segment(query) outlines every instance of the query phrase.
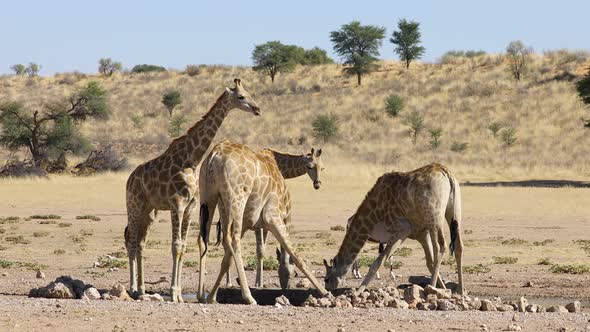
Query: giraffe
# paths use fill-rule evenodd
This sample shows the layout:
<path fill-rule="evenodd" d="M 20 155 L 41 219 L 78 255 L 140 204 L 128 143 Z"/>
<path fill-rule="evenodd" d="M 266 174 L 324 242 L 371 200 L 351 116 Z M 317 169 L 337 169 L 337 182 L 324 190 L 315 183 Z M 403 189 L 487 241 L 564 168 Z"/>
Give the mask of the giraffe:
<path fill-rule="evenodd" d="M 313 147 L 309 154 L 295 155 L 287 154 L 275 151 L 271 149 L 265 149 L 258 153 L 271 156 L 284 179 L 289 179 L 298 177 L 307 174 L 309 175 L 316 190 L 321 187 L 320 175 L 324 168 L 321 159 L 322 149 L 315 150 Z M 255 287 L 263 287 L 263 264 L 264 254 L 268 237 L 268 229 L 261 227 L 255 227 L 256 243 L 257 267 Z M 292 260 L 287 252 L 277 249 L 276 256 L 279 263 L 278 271 L 280 284 L 282 289 L 288 289 L 291 276 L 294 274 Z M 289 195 L 287 190 L 285 198 L 288 209 L 287 218 L 284 218 L 285 225 L 289 227 L 291 210 Z M 217 236 L 219 242 L 221 238 L 221 222 L 217 223 Z M 203 188 L 207 188 L 208 192 L 204 197 L 209 196 L 218 196 L 218 192 L 212 193 L 204 183 Z M 230 270 L 228 269 L 226 281 L 227 288 L 231 285 Z M 199 281 L 199 294 L 203 294 L 203 283 Z M 204 269 L 200 269 L 200 276 L 199 280 L 204 280 Z M 205 265 L 205 256 L 202 254 L 200 267 Z M 213 211 L 216 207 L 208 204 L 208 211 Z M 207 181 L 206 174 L 202 174 L 203 183 Z M 212 223 L 208 222 L 209 229 Z M 248 229 L 243 228 L 243 233 Z M 210 234 L 208 229 L 206 234 Z"/>
<path fill-rule="evenodd" d="M 173 268 L 171 284 L 171 297 L 173 302 L 182 302 L 181 285 L 182 259 L 186 247 L 187 233 L 191 220 L 191 216 L 197 201 L 196 192 L 198 187 L 196 168 L 215 136 L 218 129 L 229 112 L 235 108 L 260 116 L 261 112 L 257 104 L 243 87 L 239 79 L 234 79 L 235 87 L 226 89 L 207 113 L 184 135 L 173 140 L 166 151 L 159 156 L 138 166 L 129 176 L 126 186 L 126 199 L 128 223 L 124 233 L 130 268 L 130 290 L 133 295 L 141 295 L 145 293 L 143 270 L 143 251 L 149 228 L 156 216 L 157 210 L 171 210 Z"/>
<path fill-rule="evenodd" d="M 320 158 L 321 150 L 313 151 L 309 157 L 294 156 L 280 153 L 267 149 L 257 153 L 246 146 L 228 141 L 223 141 L 214 147 L 202 164 L 200 169 L 201 225 L 201 237 L 204 248 L 201 252 L 201 258 L 206 252 L 212 213 L 219 202 L 222 241 L 225 251 L 218 277 L 208 298 L 208 302 L 214 303 L 220 283 L 230 266 L 232 256 L 236 265 L 243 298 L 248 304 L 257 304 L 249 290 L 242 261 L 240 240 L 245 230 L 263 228 L 273 234 L 280 244 L 283 251 L 293 262 L 322 294 L 328 293 L 295 252 L 288 237 L 287 228 L 291 215 L 291 206 L 290 195 L 284 179 L 299 176 L 307 173 L 313 181 L 314 188 L 319 189 L 321 185 L 320 174 L 322 167 Z M 203 293 L 203 277 L 201 274 L 198 291 L 202 299 Z"/>
<path fill-rule="evenodd" d="M 409 172 L 393 172 L 382 175 L 366 196 L 351 219 L 344 239 L 336 256 L 332 259 L 331 264 L 324 260 L 326 271 L 325 283 L 328 290 L 339 287 L 364 244 L 371 238 L 386 244 L 385 249 L 372 264 L 358 291 L 364 290 L 384 261 L 406 238 L 417 239 L 422 242 L 431 242 L 433 251 L 432 258 L 427 257 L 427 265 L 432 274 L 431 285 L 436 286 L 440 278 L 439 271 L 446 244 L 443 232 L 443 227 L 446 218 L 451 233 L 450 250 L 455 255 L 459 282 L 459 293 L 463 295 L 462 258 L 463 245 L 461 238 L 461 201 L 459 184 L 446 167 L 440 164 L 434 163 Z"/>

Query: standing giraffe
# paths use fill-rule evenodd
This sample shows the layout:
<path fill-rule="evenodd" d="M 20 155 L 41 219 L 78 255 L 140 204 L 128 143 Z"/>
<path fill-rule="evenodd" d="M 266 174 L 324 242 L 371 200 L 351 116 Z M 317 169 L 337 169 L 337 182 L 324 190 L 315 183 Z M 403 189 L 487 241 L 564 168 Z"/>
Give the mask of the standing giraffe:
<path fill-rule="evenodd" d="M 201 253 L 202 259 L 207 250 L 208 237 L 213 212 L 218 202 L 220 215 L 222 241 L 225 251 L 218 277 L 208 298 L 209 303 L 215 302 L 218 288 L 224 275 L 228 272 L 232 256 L 236 265 L 243 298 L 248 304 L 257 304 L 250 292 L 244 270 L 241 254 L 240 240 L 244 232 L 249 229 L 264 229 L 271 232 L 280 243 L 284 259 L 288 254 L 295 264 L 322 294 L 328 293 L 294 251 L 288 237 L 287 226 L 291 216 L 291 203 L 289 191 L 285 183 L 285 178 L 296 177 L 307 173 L 313 181 L 314 188 L 319 189 L 321 184 L 320 175 L 322 164 L 320 158 L 321 150 L 314 151 L 306 157 L 283 154 L 267 149 L 257 153 L 246 146 L 228 141 L 223 141 L 214 147 L 201 166 L 200 173 L 201 219 L 201 238 L 205 246 Z M 199 292 L 201 299 L 203 295 L 203 265 L 200 266 Z M 259 250 L 259 275 L 261 278 L 261 254 Z"/>
<path fill-rule="evenodd" d="M 326 271 L 325 283 L 328 290 L 339 287 L 364 244 L 371 238 L 387 245 L 371 266 L 359 290 L 364 290 L 383 263 L 384 259 L 390 256 L 397 246 L 407 238 L 417 239 L 431 242 L 433 251 L 431 258 L 426 253 L 427 265 L 432 272 L 431 286 L 436 286 L 439 279 L 439 271 L 446 245 L 443 229 L 446 220 L 449 225 L 451 234 L 450 251 L 455 254 L 459 284 L 459 293 L 463 294 L 462 260 L 461 219 L 461 201 L 459 183 L 445 166 L 434 163 L 410 172 L 395 172 L 385 174 L 379 178 L 353 216 L 337 255 L 333 258 L 331 266 L 324 260 Z"/>
<path fill-rule="evenodd" d="M 173 302 L 182 302 L 181 287 L 182 257 L 186 247 L 187 235 L 192 213 L 196 204 L 197 178 L 196 168 L 215 136 L 225 117 L 235 108 L 257 115 L 261 114 L 258 106 L 243 87 L 239 79 L 234 79 L 235 87 L 226 89 L 207 113 L 184 135 L 173 140 L 166 151 L 158 157 L 140 165 L 129 176 L 126 187 L 126 195 L 128 222 L 125 232 L 125 244 L 128 252 L 130 267 L 130 290 L 133 295 L 141 295 L 145 293 L 143 270 L 143 251 L 149 227 L 153 223 L 157 210 L 170 210 L 172 225 L 172 245 L 173 267 L 171 286 L 171 297 Z"/>

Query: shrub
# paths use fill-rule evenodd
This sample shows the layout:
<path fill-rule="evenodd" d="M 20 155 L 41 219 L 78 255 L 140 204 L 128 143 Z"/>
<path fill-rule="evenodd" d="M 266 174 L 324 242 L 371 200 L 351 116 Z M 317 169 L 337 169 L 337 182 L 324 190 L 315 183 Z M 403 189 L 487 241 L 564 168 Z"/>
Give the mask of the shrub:
<path fill-rule="evenodd" d="M 79 215 L 81 216 L 76 216 L 76 219 L 79 220 L 85 220 L 100 221 L 101 219 L 101 218 L 94 215 Z"/>
<path fill-rule="evenodd" d="M 507 256 L 494 256 L 493 258 L 492 256 L 493 262 L 493 264 L 515 264 L 518 260 L 518 258 Z"/>
<path fill-rule="evenodd" d="M 409 134 L 412 139 L 413 144 L 416 144 L 418 136 L 423 129 L 424 127 L 424 120 L 423 116 L 419 113 L 415 111 L 410 114 L 404 119 L 403 124 L 409 127 Z"/>
<path fill-rule="evenodd" d="M 390 260 L 389 259 L 385 261 L 383 265 L 387 268 L 398 269 L 402 267 L 403 265 L 402 261 Z"/>
<path fill-rule="evenodd" d="M 103 256 L 102 256 L 98 258 L 99 267 L 102 268 L 126 268 L 127 266 L 127 260 L 114 259 L 109 257 Z"/>
<path fill-rule="evenodd" d="M 513 41 L 509 43 L 506 49 L 507 56 L 509 61 L 510 70 L 515 79 L 515 80 L 519 81 L 526 70 L 528 65 L 530 61 L 530 54 L 532 53 L 532 49 L 530 47 L 526 47 L 521 41 Z"/>
<path fill-rule="evenodd" d="M 504 240 L 500 243 L 503 245 L 527 245 L 529 242 L 523 239 L 515 238 L 509 238 L 511 239 Z"/>
<path fill-rule="evenodd" d="M 143 119 L 141 116 L 134 114 L 132 114 L 128 116 L 136 129 L 140 129 L 143 127 L 144 123 Z"/>
<path fill-rule="evenodd" d="M 187 65 L 185 69 L 185 73 L 191 77 L 197 76 L 198 75 L 202 73 L 202 69 L 201 66 L 195 65 Z"/>
<path fill-rule="evenodd" d="M 198 266 L 198 262 L 196 261 L 187 260 L 183 262 L 183 267 L 190 268 L 194 268 Z"/>
<path fill-rule="evenodd" d="M 170 120 L 168 131 L 170 136 L 173 137 L 177 137 L 181 135 L 185 125 L 188 120 L 184 115 L 180 114 L 173 116 Z"/>
<path fill-rule="evenodd" d="M 118 72 L 122 70 L 122 66 L 121 62 L 116 62 L 114 61 L 110 58 L 101 58 L 99 61 L 99 65 L 98 72 L 104 76 L 110 77 L 111 76 L 116 72 Z"/>
<path fill-rule="evenodd" d="M 52 214 L 49 214 L 45 215 L 33 215 L 28 218 L 32 219 L 61 219 L 61 216 L 59 215 Z"/>
<path fill-rule="evenodd" d="M 21 235 L 17 236 L 9 236 L 5 238 L 5 241 L 9 243 L 16 244 L 28 244 L 32 243 Z"/>
<path fill-rule="evenodd" d="M 47 231 L 37 231 L 33 233 L 33 236 L 37 238 L 40 237 L 45 237 L 49 235 L 50 233 Z"/>
<path fill-rule="evenodd" d="M 542 241 L 534 241 L 533 244 L 535 246 L 544 246 L 550 243 L 552 243 L 555 241 L 552 239 L 546 239 Z"/>
<path fill-rule="evenodd" d="M 334 226 L 330 227 L 330 230 L 335 231 L 344 231 L 346 230 L 344 226 L 340 225 L 336 225 L 338 226 Z"/>
<path fill-rule="evenodd" d="M 463 266 L 463 272 L 468 274 L 487 273 L 491 271 L 492 270 L 488 267 L 481 264 L 475 264 L 477 265 L 468 266 L 470 265 Z"/>
<path fill-rule="evenodd" d="M 26 73 L 26 66 L 22 64 L 15 64 L 10 67 L 10 69 L 14 71 L 16 76 L 17 75 L 20 76 L 24 76 Z"/>
<path fill-rule="evenodd" d="M 580 274 L 590 273 L 590 265 L 586 264 L 555 264 L 550 267 L 550 271 L 554 273 Z"/>
<path fill-rule="evenodd" d="M 511 127 L 507 127 L 502 131 L 501 136 L 503 144 L 506 147 L 511 147 L 516 143 L 517 139 L 517 131 L 515 128 Z"/>
<path fill-rule="evenodd" d="M 549 258 L 545 257 L 546 258 L 542 258 L 537 261 L 537 264 L 540 265 L 554 265 L 552 261 Z"/>
<path fill-rule="evenodd" d="M 492 133 L 494 137 L 497 137 L 498 132 L 503 128 L 503 124 L 499 122 L 493 122 L 488 125 L 488 128 Z"/>
<path fill-rule="evenodd" d="M 579 96 L 585 104 L 590 104 L 590 66 L 585 76 L 576 83 L 576 88 Z"/>
<path fill-rule="evenodd" d="M 182 98 L 180 92 L 177 90 L 173 90 L 169 91 L 164 94 L 161 102 L 165 105 L 169 112 L 169 116 L 172 117 L 172 115 L 174 108 L 182 103 Z"/>
<path fill-rule="evenodd" d="M 275 257 L 270 256 L 268 257 L 264 257 L 263 262 L 263 270 L 268 271 L 272 271 L 277 270 L 279 266 L 279 262 L 278 261 Z M 256 257 L 252 256 L 246 259 L 245 266 L 244 268 L 247 270 L 256 270 L 257 266 L 257 261 Z"/>
<path fill-rule="evenodd" d="M 412 249 L 407 247 L 399 247 L 393 254 L 393 255 L 403 257 L 409 257 L 412 253 Z"/>
<path fill-rule="evenodd" d="M 58 227 L 63 228 L 69 227 L 73 225 L 72 224 L 68 222 L 62 222 L 58 224 Z"/>
<path fill-rule="evenodd" d="M 165 72 L 166 70 L 164 67 L 160 66 L 145 64 L 141 64 L 133 67 L 131 71 L 133 73 L 137 73 L 156 72 Z"/>
<path fill-rule="evenodd" d="M 312 129 L 313 135 L 316 139 L 320 139 L 325 142 L 335 138 L 338 134 L 339 129 L 337 120 L 335 115 L 329 114 L 331 115 L 319 115 L 313 120 L 312 125 Z"/>
<path fill-rule="evenodd" d="M 398 95 L 390 95 L 390 96 L 386 98 L 385 105 L 387 114 L 392 117 L 394 117 L 398 115 L 403 109 L 404 105 L 404 101 L 402 97 Z"/>
<path fill-rule="evenodd" d="M 57 249 L 52 252 L 56 255 L 62 255 L 66 253 L 67 252 L 63 249 Z"/>
<path fill-rule="evenodd" d="M 128 164 L 127 158 L 121 156 L 110 146 L 108 146 L 103 149 L 91 151 L 86 160 L 75 165 L 74 170 L 76 175 L 89 175 L 102 172 L 111 171 L 118 171 L 124 169 Z"/>
<path fill-rule="evenodd" d="M 437 150 L 439 148 L 441 143 L 440 138 L 442 135 L 442 129 L 440 128 L 434 128 L 429 130 L 429 133 L 431 138 L 429 142 L 430 146 L 433 151 Z"/>
<path fill-rule="evenodd" d="M 466 142 L 453 142 L 450 149 L 452 152 L 461 153 L 467 150 L 468 146 L 468 143 Z"/>
<path fill-rule="evenodd" d="M 38 74 L 41 68 L 41 66 L 35 63 L 31 62 L 25 69 L 25 70 L 29 77 L 36 77 Z"/>
<path fill-rule="evenodd" d="M 300 63 L 303 65 L 314 65 L 329 64 L 334 63 L 333 59 L 327 56 L 327 52 L 319 47 L 315 47 L 304 52 L 303 58 Z"/>
<path fill-rule="evenodd" d="M 11 216 L 7 217 L 0 217 L 0 224 L 9 224 L 16 223 L 20 221 L 20 217 L 16 216 Z"/>

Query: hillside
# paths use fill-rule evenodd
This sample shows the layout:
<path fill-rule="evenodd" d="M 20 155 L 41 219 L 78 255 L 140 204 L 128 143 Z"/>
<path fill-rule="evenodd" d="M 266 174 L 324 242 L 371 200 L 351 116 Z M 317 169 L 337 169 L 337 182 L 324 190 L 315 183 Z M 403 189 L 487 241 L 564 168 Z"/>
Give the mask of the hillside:
<path fill-rule="evenodd" d="M 113 114 L 109 121 L 85 123 L 82 130 L 96 146 L 112 144 L 131 158 L 134 164 L 152 157 L 163 151 L 171 140 L 168 134 L 168 114 L 161 102 L 163 93 L 173 88 L 181 91 L 183 102 L 177 112 L 187 115 L 186 129 L 199 119 L 234 77 L 239 77 L 261 107 L 263 117 L 255 117 L 236 110 L 226 120 L 217 136 L 217 140 L 228 138 L 257 147 L 269 147 L 290 152 L 308 151 L 311 146 L 321 146 L 324 151 L 327 172 L 337 171 L 353 175 L 394 169 L 407 170 L 435 160 L 447 164 L 464 180 L 499 180 L 503 179 L 554 178 L 582 179 L 590 177 L 590 130 L 584 129 L 580 119 L 590 114 L 577 97 L 572 82 L 563 77 L 564 73 L 581 74 L 587 59 L 561 52 L 550 52 L 536 56 L 522 83 L 515 83 L 502 57 L 491 55 L 471 59 L 457 58 L 442 64 L 413 64 L 408 71 L 398 62 L 381 62 L 379 71 L 364 78 L 362 87 L 357 87 L 354 77 L 343 76 L 340 65 L 300 66 L 293 73 L 279 75 L 275 83 L 246 67 L 206 66 L 199 75 L 192 77 L 180 72 L 137 74 L 117 74 L 110 78 L 92 77 L 81 74 L 61 74 L 33 79 L 6 76 L 0 78 L 0 102 L 18 100 L 25 102 L 31 110 L 46 102 L 65 97 L 91 79 L 99 80 L 107 90 Z M 338 121 L 340 136 L 326 143 L 314 141 L 311 122 L 318 114 L 334 114 Z M 414 110 L 424 116 L 425 127 L 414 146 L 403 119 Z M 494 121 L 516 129 L 516 143 L 511 147 L 503 147 L 501 133 L 495 138 L 487 127 Z M 391 94 L 403 96 L 405 107 L 397 117 L 391 118 L 385 111 L 385 98 Z M 441 145 L 436 151 L 431 150 L 429 128 L 442 128 Z M 464 151 L 450 151 L 453 144 L 468 143 Z M 8 151 L 2 150 L 0 163 L 8 157 Z"/>

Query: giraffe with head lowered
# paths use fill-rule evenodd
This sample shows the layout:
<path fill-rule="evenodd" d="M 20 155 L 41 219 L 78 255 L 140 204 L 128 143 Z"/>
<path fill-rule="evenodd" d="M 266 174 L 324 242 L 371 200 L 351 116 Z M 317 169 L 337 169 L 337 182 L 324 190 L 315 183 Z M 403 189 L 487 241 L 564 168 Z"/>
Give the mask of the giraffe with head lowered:
<path fill-rule="evenodd" d="M 431 284 L 434 288 L 440 280 L 439 272 L 446 245 L 445 237 L 443 232 L 445 223 L 449 225 L 451 235 L 450 248 L 456 259 L 459 285 L 458 293 L 463 294 L 462 258 L 463 244 L 461 238 L 461 196 L 458 182 L 446 167 L 440 164 L 434 163 L 409 172 L 393 172 L 382 175 L 368 193 L 349 222 L 344 239 L 336 256 L 329 263 L 324 259 L 326 269 L 325 284 L 329 290 L 340 286 L 365 243 L 370 239 L 385 244 L 385 248 L 371 266 L 360 287 L 360 291 L 364 290 L 373 278 L 387 257 L 407 238 L 415 239 L 426 244 L 426 263 L 432 274 Z"/>
<path fill-rule="evenodd" d="M 215 136 L 224 119 L 232 109 L 237 109 L 257 115 L 261 114 L 259 107 L 243 87 L 239 79 L 234 79 L 235 87 L 225 89 L 211 108 L 186 134 L 173 140 L 166 151 L 159 156 L 138 166 L 129 176 L 126 186 L 126 200 L 128 223 L 125 229 L 125 244 L 128 252 L 130 269 L 130 290 L 133 295 L 141 295 L 145 293 L 143 269 L 143 252 L 148 231 L 155 218 L 157 210 L 167 210 L 171 211 L 172 231 L 172 247 L 173 265 L 171 285 L 171 299 L 175 302 L 182 302 L 181 285 L 182 260 L 186 245 L 188 229 L 191 221 L 191 215 L 197 203 L 198 198 L 197 194 L 198 182 L 196 168 Z"/>
<path fill-rule="evenodd" d="M 307 174 L 312 178 L 314 188 L 319 189 L 321 185 L 320 174 L 322 169 L 321 150 L 313 150 L 309 155 L 292 155 L 281 153 L 268 149 L 256 152 L 246 146 L 228 141 L 224 141 L 217 144 L 203 162 L 200 169 L 199 186 L 201 201 L 201 240 L 199 244 L 201 251 L 201 260 L 198 296 L 202 299 L 204 294 L 203 285 L 204 256 L 206 252 L 214 208 L 219 205 L 221 229 L 221 241 L 225 251 L 218 277 L 208 297 L 208 302 L 215 302 L 218 289 L 223 278 L 230 268 L 232 257 L 236 266 L 243 299 L 249 304 L 257 304 L 250 292 L 245 274 L 241 253 L 241 238 L 247 229 L 264 230 L 272 233 L 281 245 L 280 266 L 284 269 L 291 260 L 323 295 L 328 293 L 311 272 L 304 262 L 294 251 L 288 236 L 287 226 L 291 218 L 291 199 L 285 180 Z M 257 283 L 261 285 L 262 251 L 257 249 L 258 265 Z M 280 278 L 283 288 L 288 275 Z M 281 277 L 281 267 L 278 271 Z"/>

